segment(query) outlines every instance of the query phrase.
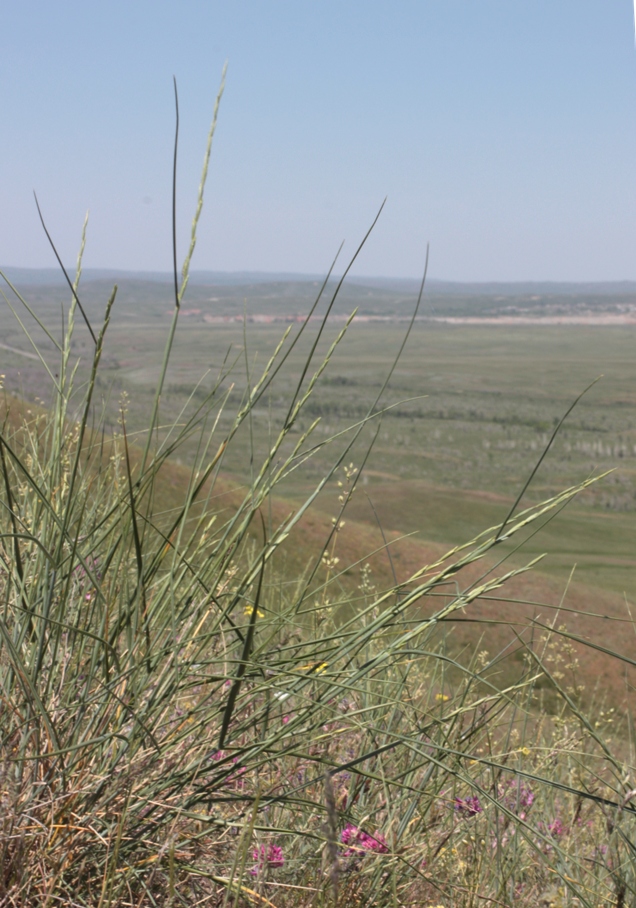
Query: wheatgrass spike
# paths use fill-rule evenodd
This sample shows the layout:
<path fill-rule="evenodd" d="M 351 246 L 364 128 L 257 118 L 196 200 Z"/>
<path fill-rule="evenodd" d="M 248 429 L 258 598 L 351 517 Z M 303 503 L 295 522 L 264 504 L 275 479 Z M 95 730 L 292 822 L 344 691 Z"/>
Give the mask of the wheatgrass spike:
<path fill-rule="evenodd" d="M 172 197 L 173 275 L 174 279 L 175 307 L 166 345 L 149 424 L 148 435 L 139 473 L 144 473 L 147 460 L 155 431 L 160 401 L 176 330 L 181 300 L 187 285 L 190 264 L 196 241 L 196 231 L 201 211 L 206 180 L 208 172 L 209 155 L 207 146 L 199 190 L 197 206 L 193 223 L 190 247 L 184 263 L 183 277 L 181 291 L 179 289 L 177 258 L 176 219 L 176 198 L 177 164 L 179 129 L 179 110 L 176 78 L 173 78 L 175 101 L 175 134 L 173 164 Z M 212 124 L 208 139 L 208 143 L 210 152 L 221 98 L 225 82 L 226 65 L 223 70 L 221 86 L 215 105 Z"/>
<path fill-rule="evenodd" d="M 184 297 L 189 279 L 190 267 L 196 244 L 198 224 L 203 206 L 204 192 L 207 179 L 213 139 L 216 130 L 219 110 L 225 86 L 228 65 L 227 60 L 223 67 L 220 84 L 215 101 L 212 122 L 208 133 L 201 179 L 198 192 L 197 204 L 192 224 L 190 242 L 187 254 L 183 264 L 181 273 L 182 279 L 178 296 L 179 304 Z"/>
<path fill-rule="evenodd" d="M 175 310 L 178 310 L 180 306 L 180 299 L 178 281 L 177 254 L 176 202 L 177 180 L 177 166 L 179 131 L 179 108 L 177 84 L 176 77 L 173 75 L 173 81 L 175 108 L 175 133 L 173 157 L 172 192 L 172 235 L 173 257 L 173 272 L 174 288 Z"/>

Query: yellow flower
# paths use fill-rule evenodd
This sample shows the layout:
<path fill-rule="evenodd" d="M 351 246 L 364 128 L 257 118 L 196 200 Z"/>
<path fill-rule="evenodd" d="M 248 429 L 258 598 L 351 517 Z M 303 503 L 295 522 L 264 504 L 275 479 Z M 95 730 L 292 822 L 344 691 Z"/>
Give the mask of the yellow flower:
<path fill-rule="evenodd" d="M 328 662 L 323 662 L 321 663 L 312 663 L 300 666 L 299 665 L 299 669 L 312 671 L 316 673 L 323 673 L 327 668 L 329 664 Z"/>
<path fill-rule="evenodd" d="M 253 613 L 254 606 L 246 606 L 244 610 L 245 615 L 251 617 Z M 265 613 L 260 610 L 261 609 L 256 609 L 257 618 L 261 618 L 265 617 Z"/>
<path fill-rule="evenodd" d="M 436 696 L 436 700 L 441 702 L 445 702 L 449 700 L 450 699 L 449 695 L 444 694 L 439 692 Z"/>

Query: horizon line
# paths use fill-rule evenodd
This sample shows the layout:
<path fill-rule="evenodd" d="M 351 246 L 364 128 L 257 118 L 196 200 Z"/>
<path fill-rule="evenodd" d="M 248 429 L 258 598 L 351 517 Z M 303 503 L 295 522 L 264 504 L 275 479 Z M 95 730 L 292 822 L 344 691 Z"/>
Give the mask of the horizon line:
<path fill-rule="evenodd" d="M 612 278 L 589 280 L 538 278 L 492 279 L 461 279 L 432 277 L 427 278 L 427 283 L 461 286 L 560 286 L 587 287 L 636 285 L 636 278 Z M 190 270 L 190 279 L 255 279 L 259 282 L 282 281 L 323 281 L 326 274 L 315 272 L 271 271 L 260 269 L 244 269 L 228 270 L 199 268 Z M 169 270 L 137 269 L 92 266 L 81 270 L 85 278 L 95 280 L 105 279 L 113 275 L 160 281 L 173 281 L 173 272 Z M 0 268 L 8 276 L 12 273 L 23 280 L 29 277 L 51 278 L 65 282 L 64 274 L 55 266 L 37 267 L 7 265 Z M 421 276 L 401 276 L 374 274 L 348 274 L 348 280 L 355 283 L 367 281 L 387 283 L 421 283 Z M 331 279 L 339 279 L 342 275 L 334 273 Z"/>

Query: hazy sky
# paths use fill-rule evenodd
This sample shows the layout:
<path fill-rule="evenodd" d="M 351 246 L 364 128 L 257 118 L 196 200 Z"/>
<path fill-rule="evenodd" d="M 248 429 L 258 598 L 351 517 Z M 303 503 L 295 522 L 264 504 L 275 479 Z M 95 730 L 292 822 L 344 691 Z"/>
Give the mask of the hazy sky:
<path fill-rule="evenodd" d="M 22 0 L 3 5 L 0 68 L 2 140 L 0 148 L 0 264 L 43 268 L 55 264 L 37 219 L 31 191 L 36 189 L 50 229 L 67 264 L 74 264 L 84 212 L 90 208 L 87 266 L 163 270 L 171 268 L 170 199 L 174 119 L 172 77 L 177 76 L 181 106 L 178 207 L 180 259 L 186 249 L 206 137 L 223 62 L 229 64 L 194 267 L 219 270 L 323 272 L 342 239 L 352 252 L 386 194 L 387 207 L 357 267 L 358 274 L 414 276 L 421 270 L 426 242 L 431 241 L 431 275 L 455 280 L 636 280 L 636 57 L 632 0 L 189 0 L 110 0 L 106 4 L 79 0 Z"/>

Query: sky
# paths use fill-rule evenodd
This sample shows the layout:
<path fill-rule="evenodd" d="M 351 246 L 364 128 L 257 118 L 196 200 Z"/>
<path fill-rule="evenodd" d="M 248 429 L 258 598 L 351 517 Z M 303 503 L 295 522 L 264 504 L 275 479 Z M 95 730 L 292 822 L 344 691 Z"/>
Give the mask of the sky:
<path fill-rule="evenodd" d="M 0 145 L 0 265 L 48 268 L 56 264 L 39 222 L 32 193 L 36 190 L 48 228 L 66 265 L 74 267 L 85 212 L 90 209 L 86 267 L 169 271 L 172 263 L 171 192 L 174 121 L 173 75 L 177 79 L 181 113 L 177 195 L 179 260 L 186 252 L 207 135 L 224 61 L 228 66 L 193 268 L 323 273 L 344 239 L 341 262 L 354 252 L 386 196 L 383 214 L 353 268 L 358 275 L 418 276 L 430 242 L 430 273 L 434 278 L 463 281 L 636 280 L 636 59 L 633 0 L 231 0 L 109 0 L 108 4 L 75 0 L 22 0 L 3 6 L 0 63 L 2 138 Z"/>

